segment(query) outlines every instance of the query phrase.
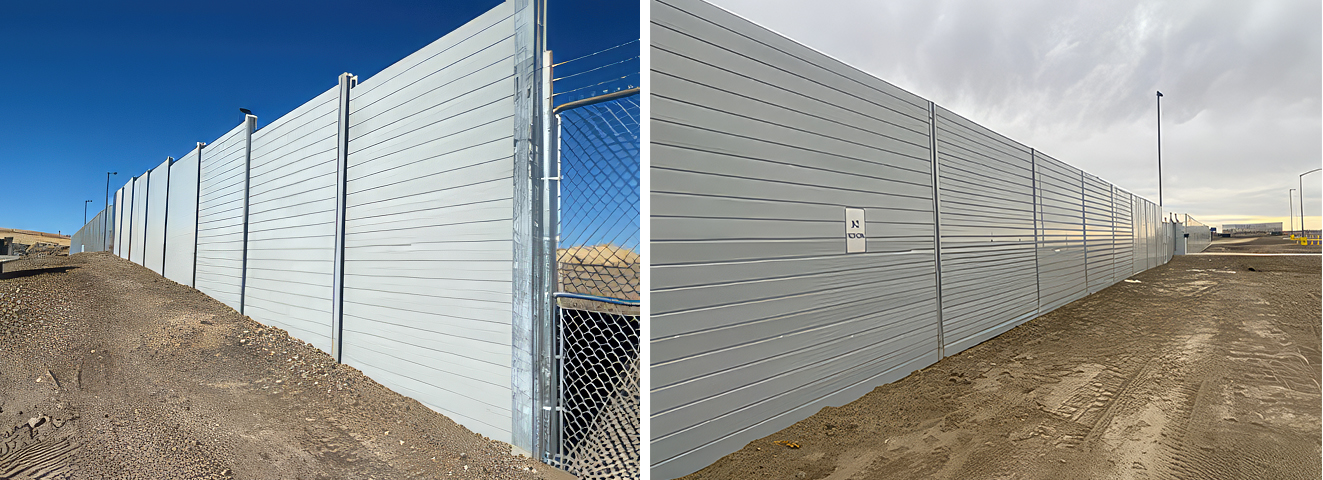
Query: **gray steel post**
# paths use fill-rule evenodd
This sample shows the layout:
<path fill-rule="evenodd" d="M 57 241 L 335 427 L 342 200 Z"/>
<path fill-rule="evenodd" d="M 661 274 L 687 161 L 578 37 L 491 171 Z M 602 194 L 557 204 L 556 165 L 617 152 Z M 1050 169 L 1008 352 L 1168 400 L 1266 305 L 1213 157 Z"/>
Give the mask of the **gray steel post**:
<path fill-rule="evenodd" d="M 162 256 L 161 275 L 164 276 L 166 271 L 167 249 L 166 245 L 168 244 L 169 236 L 168 226 L 169 220 L 169 199 L 170 171 L 175 161 L 172 157 L 167 157 L 167 169 L 165 173 L 166 183 L 166 190 L 165 213 L 163 216 L 163 225 L 162 229 L 163 233 L 162 238 Z"/>
<path fill-rule="evenodd" d="M 244 136 L 245 136 L 244 161 L 243 218 L 242 253 L 239 300 L 239 314 L 245 315 L 246 284 L 247 272 L 249 224 L 251 165 L 251 152 L 252 134 L 255 130 L 256 116 L 247 113 L 244 120 L 245 125 Z"/>
<path fill-rule="evenodd" d="M 1288 216 L 1291 226 L 1290 231 L 1292 232 L 1291 235 L 1294 236 L 1294 220 L 1295 216 L 1294 205 L 1294 196 L 1293 192 L 1297 189 L 1289 189 L 1288 194 L 1288 204 L 1289 212 Z"/>
<path fill-rule="evenodd" d="M 1040 219 L 1041 211 L 1040 207 L 1041 197 L 1038 186 L 1036 167 L 1036 149 L 1030 148 L 1031 159 L 1031 187 L 1033 206 L 1034 244 L 1035 258 L 1035 275 L 1036 303 L 1035 316 L 1041 314 L 1041 271 L 1038 256 L 1041 243 Z"/>
<path fill-rule="evenodd" d="M 103 217 L 102 246 L 101 250 L 107 250 L 111 242 L 108 238 L 109 236 L 109 231 L 108 227 L 109 215 Z M 110 175 L 117 175 L 117 172 L 107 172 L 106 189 L 105 211 L 109 210 L 109 193 Z"/>
<path fill-rule="evenodd" d="M 1159 202 L 1159 206 L 1163 206 L 1162 184 L 1161 161 L 1161 99 L 1163 95 L 1159 90 L 1156 94 L 1157 102 L 1157 148 L 1158 170 Z"/>
<path fill-rule="evenodd" d="M 189 286 L 196 288 L 197 259 L 198 247 L 198 239 L 200 219 L 200 202 L 202 171 L 203 167 L 202 162 L 202 152 L 207 143 L 204 142 L 196 142 L 197 162 L 197 175 L 195 191 L 194 240 L 194 251 L 192 256 L 194 264 L 192 270 L 192 276 Z"/>
<path fill-rule="evenodd" d="M 331 334 L 331 356 L 338 362 L 342 362 L 343 281 L 346 195 L 347 191 L 347 159 L 349 136 L 349 112 L 350 92 L 357 82 L 357 76 L 344 72 L 339 77 L 339 108 L 337 129 L 336 190 L 336 209 L 333 270 Z"/>
<path fill-rule="evenodd" d="M 1315 172 L 1322 170 L 1317 168 L 1303 173 L 1298 176 L 1299 189 L 1298 193 L 1301 199 L 1300 216 L 1301 220 L 1300 224 L 1302 236 L 1307 238 L 1305 232 L 1306 231 L 1305 224 L 1303 197 L 1303 176 Z"/>
<path fill-rule="evenodd" d="M 534 368 L 541 373 L 537 377 L 535 400 L 540 408 L 534 408 L 535 430 L 533 434 L 535 448 L 544 454 L 558 445 L 559 381 L 560 377 L 555 366 L 555 325 L 558 321 L 553 294 L 556 288 L 558 247 L 556 236 L 558 231 L 557 208 L 554 192 L 559 191 L 559 179 L 557 139 L 555 134 L 559 118 L 552 113 L 552 51 L 544 51 L 540 78 L 541 92 L 539 105 L 542 131 L 539 139 L 542 165 L 542 249 L 537 268 L 541 271 L 539 289 L 535 296 L 539 313 L 534 333 L 537 345 L 534 355 Z"/>
<path fill-rule="evenodd" d="M 1084 288 L 1086 297 L 1090 292 L 1088 273 L 1088 238 L 1087 215 L 1087 200 L 1085 192 L 1086 188 L 1085 173 L 1081 170 L 1080 178 L 1081 182 L 1080 184 L 1081 212 L 1081 228 L 1083 240 L 1083 252 L 1084 256 L 1083 267 L 1085 282 Z"/>
<path fill-rule="evenodd" d="M 939 358 L 944 358 L 944 322 L 942 294 L 941 236 L 940 231 L 941 218 L 940 211 L 940 173 L 937 146 L 937 133 L 935 103 L 930 101 L 928 107 L 928 113 L 930 141 L 930 154 L 933 207 L 933 221 L 934 257 L 936 297 L 937 330 L 938 352 Z"/>
<path fill-rule="evenodd" d="M 538 258 L 543 248 L 540 230 L 543 226 L 541 187 L 541 138 L 544 128 L 540 74 L 543 66 L 545 6 L 544 0 L 515 0 L 513 20 L 515 47 L 514 69 L 513 176 L 513 253 L 511 318 L 512 346 L 510 386 L 511 390 L 511 444 L 518 451 L 532 455 L 541 451 L 541 440 L 537 438 L 537 417 L 542 414 L 538 401 L 539 368 L 537 354 L 539 325 L 543 318 L 539 291 L 543 276 Z"/>

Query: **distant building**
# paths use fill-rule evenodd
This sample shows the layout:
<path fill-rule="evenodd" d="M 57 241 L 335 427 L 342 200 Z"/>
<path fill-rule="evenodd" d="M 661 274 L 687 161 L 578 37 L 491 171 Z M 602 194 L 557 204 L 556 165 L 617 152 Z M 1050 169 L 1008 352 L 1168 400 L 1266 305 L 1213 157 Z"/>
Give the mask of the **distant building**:
<path fill-rule="evenodd" d="M 1273 223 L 1237 224 L 1222 224 L 1222 234 L 1281 234 L 1283 230 L 1283 222 L 1275 222 Z"/>

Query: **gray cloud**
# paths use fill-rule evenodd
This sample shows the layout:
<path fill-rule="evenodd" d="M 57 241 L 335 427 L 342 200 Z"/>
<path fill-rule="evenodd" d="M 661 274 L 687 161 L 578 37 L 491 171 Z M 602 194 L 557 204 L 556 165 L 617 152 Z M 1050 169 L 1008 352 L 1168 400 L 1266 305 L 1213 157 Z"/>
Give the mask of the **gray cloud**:
<path fill-rule="evenodd" d="M 1237 2 L 1183 1 L 910 1 L 768 2 L 764 0 L 714 0 L 716 4 L 969 117 L 982 124 L 1151 199 L 1157 200 L 1154 90 L 1163 90 L 1163 194 L 1168 210 L 1224 220 L 1287 216 L 1287 189 L 1296 186 L 1296 174 L 1320 166 L 1323 143 L 1320 89 L 1323 84 L 1323 39 L 1320 3 L 1314 0 Z M 1320 182 L 1317 176 L 1305 184 L 1310 228 L 1319 228 Z"/>

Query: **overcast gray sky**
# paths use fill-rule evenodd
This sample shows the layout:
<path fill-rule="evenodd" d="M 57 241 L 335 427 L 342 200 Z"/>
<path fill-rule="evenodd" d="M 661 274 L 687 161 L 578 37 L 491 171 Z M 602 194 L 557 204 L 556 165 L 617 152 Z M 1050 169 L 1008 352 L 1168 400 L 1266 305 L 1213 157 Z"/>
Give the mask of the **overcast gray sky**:
<path fill-rule="evenodd" d="M 1323 122 L 1319 99 L 1323 86 L 1323 13 L 1318 0 L 1266 1 L 909 1 L 823 0 L 817 1 L 711 0 L 715 4 L 935 102 L 996 131 L 1156 202 L 1158 197 L 1155 90 L 1162 90 L 1163 194 L 1167 211 L 1189 214 L 1209 224 L 1280 220 L 1288 226 L 1288 189 L 1296 187 L 1298 174 L 1323 165 Z M 1305 211 L 1308 228 L 1319 228 L 1322 175 L 1305 175 Z"/>

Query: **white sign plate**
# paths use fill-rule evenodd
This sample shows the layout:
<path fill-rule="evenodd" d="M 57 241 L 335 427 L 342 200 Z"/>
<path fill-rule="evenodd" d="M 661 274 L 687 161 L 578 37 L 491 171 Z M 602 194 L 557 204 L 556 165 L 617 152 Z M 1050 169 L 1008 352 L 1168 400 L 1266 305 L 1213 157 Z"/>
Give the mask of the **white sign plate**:
<path fill-rule="evenodd" d="M 845 228 L 846 246 L 847 253 L 864 253 L 866 249 L 865 220 L 865 210 L 858 208 L 845 208 Z"/>

